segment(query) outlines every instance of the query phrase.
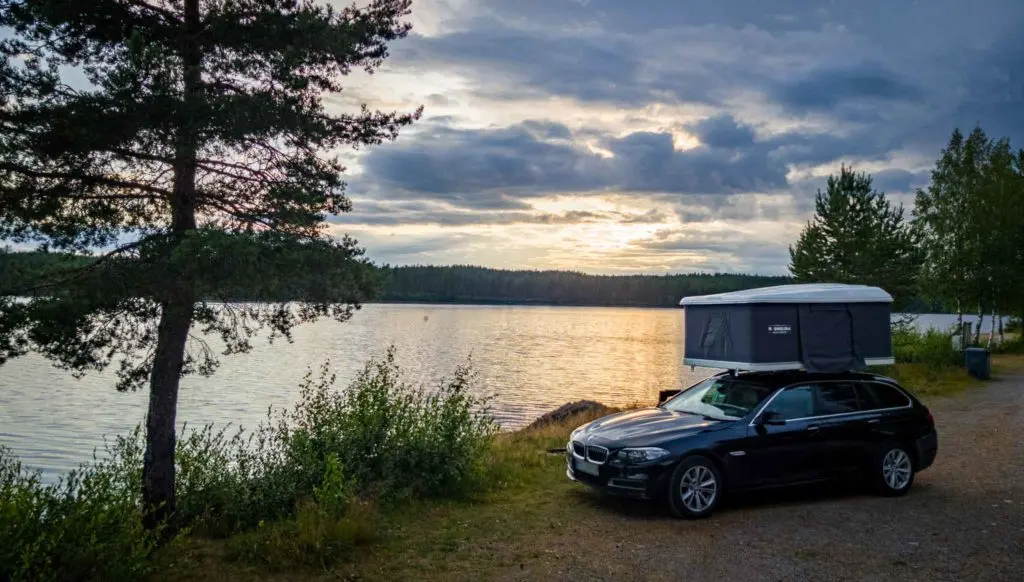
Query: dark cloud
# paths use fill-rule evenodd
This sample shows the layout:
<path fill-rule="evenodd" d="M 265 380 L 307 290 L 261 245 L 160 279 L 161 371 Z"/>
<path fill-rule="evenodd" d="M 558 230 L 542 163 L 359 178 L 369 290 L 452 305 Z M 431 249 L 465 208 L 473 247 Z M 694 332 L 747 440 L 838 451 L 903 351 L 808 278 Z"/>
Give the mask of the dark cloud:
<path fill-rule="evenodd" d="M 745 129 L 731 121 L 717 120 L 704 127 L 713 144 L 738 146 L 729 148 L 706 145 L 687 150 L 676 150 L 671 133 L 635 132 L 622 137 L 603 136 L 602 143 L 615 157 L 604 157 L 564 139 L 569 130 L 562 125 L 528 122 L 511 127 L 479 130 L 442 129 L 417 134 L 392 145 L 376 148 L 363 158 L 364 175 L 352 183 L 354 191 L 373 185 L 380 193 L 373 197 L 396 198 L 430 198 L 462 205 L 476 200 L 491 208 L 496 195 L 502 200 L 567 192 L 608 191 L 720 194 L 780 189 L 786 186 L 787 163 L 806 161 L 810 153 L 820 156 L 822 150 L 813 150 L 814 140 L 808 136 L 803 148 L 792 145 L 800 140 L 779 138 L 757 143 L 741 136 Z"/>
<path fill-rule="evenodd" d="M 363 158 L 364 173 L 374 184 L 430 196 L 437 199 L 455 201 L 461 195 L 506 189 L 522 192 L 529 191 L 537 193 L 570 189 L 598 187 L 602 182 L 595 176 L 589 178 L 583 167 L 595 157 L 572 145 L 539 139 L 530 126 L 518 125 L 510 127 L 477 131 L 448 128 L 440 128 L 430 132 L 417 134 L 396 143 L 374 149 Z"/>
<path fill-rule="evenodd" d="M 586 211 L 572 210 L 561 213 L 552 213 L 536 211 L 502 211 L 474 210 L 427 202 L 361 202 L 353 212 L 331 217 L 330 222 L 337 224 L 367 226 L 427 225 L 450 226 L 537 224 L 583 224 L 599 222 L 630 224 L 651 224 L 663 222 L 668 216 L 655 209 L 644 213 L 629 213 L 613 211 Z"/>
<path fill-rule="evenodd" d="M 636 84 L 642 64 L 636 45 L 631 39 L 610 37 L 602 34 L 571 34 L 548 35 L 535 28 L 524 30 L 509 28 L 496 20 L 483 19 L 470 23 L 465 29 L 439 37 L 413 36 L 395 47 L 394 64 L 420 66 L 429 65 L 460 69 L 470 68 L 487 71 L 502 82 L 487 86 L 487 93 L 508 98 L 530 92 L 571 95 L 582 100 L 618 100 Z"/>
<path fill-rule="evenodd" d="M 912 172 L 901 169 L 890 169 L 877 172 L 872 175 L 873 187 L 881 192 L 888 193 L 902 193 L 913 192 L 915 188 L 926 186 L 930 180 L 930 171 Z"/>
<path fill-rule="evenodd" d="M 924 97 L 923 91 L 894 72 L 878 63 L 867 62 L 855 65 L 841 64 L 822 67 L 798 78 L 780 83 L 778 87 L 773 88 L 770 94 L 775 101 L 791 112 L 830 111 L 850 103 L 866 103 L 874 105 L 885 102 L 918 101 Z"/>
<path fill-rule="evenodd" d="M 659 210 L 633 215 L 591 212 L 547 214 L 531 208 L 531 198 L 566 193 L 623 194 L 634 204 L 649 200 L 689 224 L 717 220 L 793 220 L 812 212 L 815 191 L 824 187 L 824 178 L 792 181 L 792 171 L 842 162 L 893 167 L 891 160 L 936 157 L 954 126 L 968 130 L 978 122 L 993 136 L 1008 135 L 1017 146 L 1024 145 L 1024 35 L 1024 5 L 1018 0 L 991 0 L 971 5 L 959 0 L 762 1 L 644 0 L 642 7 L 620 0 L 482 0 L 467 11 L 476 20 L 459 20 L 459 9 L 438 36 L 415 36 L 396 44 L 391 64 L 401 70 L 458 73 L 468 88 L 453 96 L 431 95 L 426 101 L 437 106 L 501 100 L 505 113 L 522 98 L 538 109 L 519 114 L 534 120 L 487 129 L 459 129 L 459 119 L 431 119 L 392 144 L 372 149 L 359 160 L 363 173 L 350 181 L 355 196 L 381 206 L 357 205 L 347 224 L 432 224 L 436 225 L 595 222 L 670 222 Z M 788 260 L 784 244 L 755 243 L 742 230 L 715 237 L 694 238 L 678 233 L 634 246 L 627 253 L 705 253 L 708 266 L 779 272 Z M 700 147 L 678 151 L 666 130 L 619 132 L 600 127 L 578 127 L 579 115 L 564 124 L 543 119 L 564 115 L 538 105 L 550 96 L 577 100 L 581 107 L 618 105 L 634 128 L 679 127 L 699 138 Z M 875 188 L 903 198 L 930 179 L 928 172 L 892 167 L 874 173 Z M 708 119 L 683 125 L 664 121 L 662 104 L 685 110 L 708 111 Z M 755 119 L 756 128 L 737 119 Z"/>
<path fill-rule="evenodd" d="M 720 114 L 687 126 L 688 130 L 695 134 L 702 143 L 708 146 L 718 148 L 745 148 L 753 144 L 755 137 L 753 129 L 738 122 L 730 115 Z"/>

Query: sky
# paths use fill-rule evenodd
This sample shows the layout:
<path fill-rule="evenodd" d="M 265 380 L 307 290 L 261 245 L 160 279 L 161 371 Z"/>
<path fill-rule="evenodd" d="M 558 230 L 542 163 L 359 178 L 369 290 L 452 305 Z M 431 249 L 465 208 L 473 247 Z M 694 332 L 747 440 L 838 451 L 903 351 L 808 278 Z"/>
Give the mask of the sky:
<path fill-rule="evenodd" d="M 914 188 L 927 185 L 931 167 L 953 128 L 981 127 L 1024 147 L 1024 3 L 1017 0 L 498 0 L 413 0 L 411 36 L 393 44 L 387 64 L 375 75 L 353 74 L 344 93 L 328 97 L 329 107 L 347 109 L 359 103 L 390 111 L 424 106 L 424 117 L 395 142 L 347 155 L 352 213 L 330 219 L 332 231 L 354 235 L 374 261 L 392 264 L 477 264 L 502 268 L 569 269 L 594 273 L 747 272 L 786 273 L 789 247 L 813 212 L 814 194 L 843 163 L 873 174 L 877 188 L 912 208 Z"/>

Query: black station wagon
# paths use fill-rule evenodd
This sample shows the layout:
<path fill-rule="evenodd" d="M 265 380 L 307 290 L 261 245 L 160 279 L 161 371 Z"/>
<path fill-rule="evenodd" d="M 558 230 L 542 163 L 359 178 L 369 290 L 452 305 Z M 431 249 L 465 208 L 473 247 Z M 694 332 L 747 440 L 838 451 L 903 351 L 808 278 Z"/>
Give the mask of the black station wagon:
<path fill-rule="evenodd" d="M 937 438 L 933 418 L 927 408 L 890 378 L 863 373 L 819 374 L 792 372 L 721 373 L 686 389 L 656 407 L 620 412 L 591 422 L 574 430 L 566 447 L 568 477 L 611 493 L 644 498 L 666 498 L 674 515 L 694 519 L 710 515 L 726 495 L 751 490 L 809 483 L 860 473 L 877 493 L 896 497 L 909 491 L 916 473 L 930 467 L 937 453 Z"/>

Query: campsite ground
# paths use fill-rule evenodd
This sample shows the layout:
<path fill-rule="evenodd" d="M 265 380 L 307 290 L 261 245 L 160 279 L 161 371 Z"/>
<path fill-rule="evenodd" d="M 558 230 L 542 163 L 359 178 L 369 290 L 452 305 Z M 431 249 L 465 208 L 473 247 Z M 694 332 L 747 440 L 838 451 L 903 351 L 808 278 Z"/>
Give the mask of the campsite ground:
<path fill-rule="evenodd" d="M 442 504 L 414 503 L 378 518 L 379 541 L 354 550 L 349 560 L 325 570 L 279 568 L 274 572 L 239 559 L 233 542 L 192 541 L 168 554 L 157 580 L 398 580 L 403 579 L 494 580 L 791 580 L 795 579 L 866 580 L 1010 580 L 1024 570 L 1024 438 L 1024 357 L 999 356 L 994 365 L 997 378 L 975 389 L 925 399 L 937 421 L 941 450 L 934 466 L 920 475 L 907 498 L 889 499 L 865 495 L 855 487 L 801 490 L 765 495 L 723 508 L 709 520 L 690 522 L 670 518 L 659 505 L 611 500 L 565 480 L 560 457 L 544 454 L 543 449 L 564 441 L 569 427 L 558 426 L 505 438 L 495 454 L 520 455 L 523 471 L 510 476 L 509 487 L 480 501 Z"/>

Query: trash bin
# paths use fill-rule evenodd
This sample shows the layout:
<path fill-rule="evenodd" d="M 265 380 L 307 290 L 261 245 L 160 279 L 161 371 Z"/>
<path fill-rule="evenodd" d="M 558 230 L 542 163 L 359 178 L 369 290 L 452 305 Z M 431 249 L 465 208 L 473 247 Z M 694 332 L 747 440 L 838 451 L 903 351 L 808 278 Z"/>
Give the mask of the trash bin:
<path fill-rule="evenodd" d="M 970 347 L 965 350 L 965 366 L 969 374 L 980 379 L 989 379 L 991 370 L 990 365 L 990 353 L 988 349 L 977 347 Z"/>

